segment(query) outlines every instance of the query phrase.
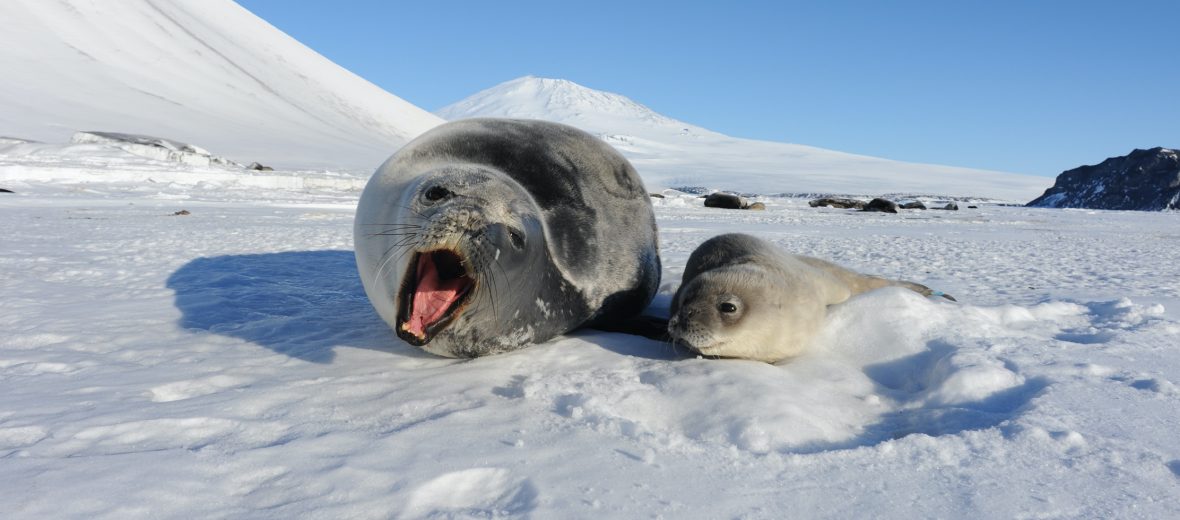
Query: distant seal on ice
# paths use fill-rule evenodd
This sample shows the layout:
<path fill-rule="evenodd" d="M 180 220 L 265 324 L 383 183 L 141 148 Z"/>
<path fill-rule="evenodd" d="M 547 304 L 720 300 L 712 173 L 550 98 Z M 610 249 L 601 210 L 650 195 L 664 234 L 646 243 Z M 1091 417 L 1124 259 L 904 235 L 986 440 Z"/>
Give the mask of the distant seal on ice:
<path fill-rule="evenodd" d="M 860 211 L 871 212 L 877 212 L 898 213 L 898 206 L 895 202 L 882 198 L 875 198 L 865 205 L 865 207 Z"/>
<path fill-rule="evenodd" d="M 402 340 L 435 354 L 450 357 L 474 357 L 519 349 L 583 326 L 612 326 L 641 312 L 653 298 L 659 283 L 660 270 L 655 219 L 648 193 L 634 168 L 616 150 L 581 130 L 550 122 L 502 119 L 468 119 L 443 124 L 407 144 L 376 171 L 360 196 L 354 226 L 355 252 L 360 277 L 372 305 Z"/>
<path fill-rule="evenodd" d="M 707 195 L 704 201 L 704 207 L 727 209 L 743 209 L 746 205 L 745 199 L 738 195 L 730 193 L 718 192 Z"/>
<path fill-rule="evenodd" d="M 810 257 L 789 254 L 758 238 L 743 234 L 725 234 L 707 240 L 690 255 L 681 284 L 672 301 L 668 332 L 673 340 L 703 355 L 742 358 L 774 362 L 799 354 L 822 326 L 828 305 L 841 303 L 854 295 L 886 286 L 901 286 L 927 296 L 942 294 L 918 284 L 859 274 L 826 261 Z"/>

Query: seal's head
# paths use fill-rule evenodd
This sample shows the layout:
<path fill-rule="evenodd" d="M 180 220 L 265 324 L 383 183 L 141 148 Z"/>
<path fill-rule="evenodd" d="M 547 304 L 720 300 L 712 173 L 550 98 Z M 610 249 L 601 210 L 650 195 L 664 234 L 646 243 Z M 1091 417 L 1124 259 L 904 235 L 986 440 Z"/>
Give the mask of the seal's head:
<path fill-rule="evenodd" d="M 400 149 L 373 174 L 361 195 L 354 223 L 354 243 L 358 271 L 373 307 L 402 339 L 429 352 L 452 357 L 472 357 L 514 350 L 545 341 L 583 325 L 611 324 L 638 314 L 656 294 L 660 272 L 654 213 L 640 177 L 622 155 L 592 135 L 572 127 L 540 121 L 499 119 L 468 119 L 441 124 Z"/>
<path fill-rule="evenodd" d="M 542 225 L 535 202 L 519 184 L 494 169 L 482 165 L 462 164 L 442 166 L 419 176 L 409 185 L 399 188 L 400 199 L 377 207 L 387 208 L 385 215 L 364 217 L 372 222 L 357 221 L 364 231 L 357 239 L 380 242 L 379 247 L 367 243 L 367 251 L 382 251 L 379 259 L 358 259 L 365 284 L 376 309 L 403 340 L 435 354 L 453 357 L 471 357 L 498 352 L 523 339 L 527 341 L 534 331 L 514 326 L 527 302 L 520 302 L 516 295 L 534 293 L 528 288 L 542 278 L 547 254 Z"/>
<path fill-rule="evenodd" d="M 823 306 L 799 305 L 797 295 L 783 285 L 781 276 L 755 264 L 739 264 L 706 271 L 685 282 L 675 296 L 668 331 L 675 342 L 705 356 L 742 358 L 774 362 L 798 353 L 789 347 L 785 352 L 784 346 L 800 345 L 794 337 L 810 337 L 823 315 Z"/>

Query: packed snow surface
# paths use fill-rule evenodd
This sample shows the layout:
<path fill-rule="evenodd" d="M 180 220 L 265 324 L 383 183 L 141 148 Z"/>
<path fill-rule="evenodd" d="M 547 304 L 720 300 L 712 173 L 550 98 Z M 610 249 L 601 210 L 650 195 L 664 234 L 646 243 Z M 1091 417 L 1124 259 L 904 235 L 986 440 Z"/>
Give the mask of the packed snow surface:
<path fill-rule="evenodd" d="M 778 364 L 697 358 L 662 342 L 586 330 L 511 354 L 468 360 L 435 358 L 400 342 L 370 308 L 356 276 L 350 227 L 359 187 L 330 172 L 236 172 L 163 163 L 116 154 L 88 161 L 55 148 L 46 161 L 0 163 L 0 219 L 0 507 L 4 518 L 792 518 L 1166 518 L 1180 516 L 1180 266 L 1175 261 L 1178 214 L 1001 207 L 885 214 L 808 207 L 804 199 L 761 197 L 767 211 L 705 209 L 698 198 L 673 192 L 656 200 L 665 276 L 652 312 L 665 311 L 691 249 L 716 233 L 739 231 L 761 236 L 792 252 L 825 258 L 864 272 L 915 280 L 958 297 L 959 303 L 922 298 L 900 288 L 870 292 L 831 308 L 826 328 L 806 356 Z"/>
<path fill-rule="evenodd" d="M 566 80 L 523 77 L 493 87 L 436 111 L 443 118 L 498 117 L 543 119 L 569 124 L 594 134 L 616 147 L 631 160 L 651 188 L 697 186 L 751 193 L 814 193 L 876 195 L 891 193 L 906 193 L 987 197 L 1022 203 L 1038 196 L 1053 183 L 1050 178 L 946 166 L 901 162 L 801 145 L 734 138 L 667 117 L 622 95 L 594 90 Z"/>
<path fill-rule="evenodd" d="M 193 143 L 244 165 L 254 161 L 286 167 L 342 167 L 372 170 L 401 145 L 442 121 L 437 117 L 389 93 L 324 58 L 229 0 L 121 0 L 113 3 L 78 0 L 4 0 L 0 8 L 0 135 L 61 143 L 77 131 L 91 130 L 151 135 Z"/>

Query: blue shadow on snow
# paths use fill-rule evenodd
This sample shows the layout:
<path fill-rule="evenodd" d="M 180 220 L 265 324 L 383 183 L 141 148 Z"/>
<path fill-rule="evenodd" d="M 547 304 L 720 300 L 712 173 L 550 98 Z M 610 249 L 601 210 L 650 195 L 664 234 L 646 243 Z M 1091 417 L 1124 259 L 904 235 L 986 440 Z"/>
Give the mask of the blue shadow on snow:
<path fill-rule="evenodd" d="M 311 362 L 328 363 L 334 359 L 334 347 L 341 346 L 389 351 L 412 356 L 424 355 L 398 340 L 371 307 L 358 277 L 354 255 L 351 251 L 324 250 L 224 256 L 194 259 L 169 276 L 166 286 L 175 292 L 175 304 L 182 313 L 181 324 L 184 328 L 240 338 L 288 356 Z"/>

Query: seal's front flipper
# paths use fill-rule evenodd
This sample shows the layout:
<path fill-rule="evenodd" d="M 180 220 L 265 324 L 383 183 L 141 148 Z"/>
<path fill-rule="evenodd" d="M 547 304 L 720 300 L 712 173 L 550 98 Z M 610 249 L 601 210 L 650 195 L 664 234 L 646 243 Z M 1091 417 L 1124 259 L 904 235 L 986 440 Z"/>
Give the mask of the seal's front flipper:
<path fill-rule="evenodd" d="M 650 339 L 663 342 L 671 342 L 672 338 L 668 333 L 668 318 L 648 315 L 642 315 L 620 320 L 614 320 L 607 322 L 601 321 L 588 325 L 592 329 L 640 336 Z"/>
<path fill-rule="evenodd" d="M 942 292 L 931 289 L 926 286 L 912 282 L 904 281 L 897 281 L 892 283 L 894 285 L 906 288 L 923 295 L 927 297 L 938 296 L 957 303 L 957 299 L 950 295 Z"/>
<path fill-rule="evenodd" d="M 950 295 L 939 291 L 931 291 L 931 294 L 928 296 L 940 296 L 950 301 L 957 302 L 957 299 Z"/>

